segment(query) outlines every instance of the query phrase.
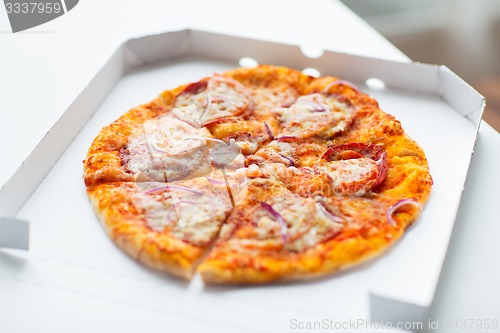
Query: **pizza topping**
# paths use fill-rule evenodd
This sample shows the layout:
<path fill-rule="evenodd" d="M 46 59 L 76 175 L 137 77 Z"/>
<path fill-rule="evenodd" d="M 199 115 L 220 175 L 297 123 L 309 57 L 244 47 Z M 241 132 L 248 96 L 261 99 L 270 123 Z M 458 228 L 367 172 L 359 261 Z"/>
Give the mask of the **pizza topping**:
<path fill-rule="evenodd" d="M 208 137 L 185 137 L 182 139 L 187 140 L 194 140 L 209 141 L 225 145 L 225 142 L 219 139 L 216 139 Z"/>
<path fill-rule="evenodd" d="M 229 197 L 232 206 L 239 204 L 245 199 L 248 193 L 248 181 L 245 168 L 241 168 L 225 170 L 228 168 L 215 169 L 207 178 L 206 178 L 208 182 L 215 186 L 218 192 L 220 192 Z"/>
<path fill-rule="evenodd" d="M 264 126 L 267 134 L 271 140 L 274 140 L 274 136 L 269 126 L 266 122 L 264 122 Z"/>
<path fill-rule="evenodd" d="M 283 241 L 286 242 L 288 241 L 287 228 L 287 224 L 283 217 L 275 210 L 274 209 L 271 205 L 264 202 L 260 202 L 261 206 L 267 211 L 279 222 L 281 229 L 281 236 L 283 237 Z"/>
<path fill-rule="evenodd" d="M 235 143 L 234 139 L 229 140 L 228 144 L 222 140 L 218 139 L 203 137 L 185 137 L 184 140 L 192 140 L 209 141 L 209 153 L 212 161 L 215 167 L 222 167 L 231 163 L 240 153 L 240 149 Z"/>
<path fill-rule="evenodd" d="M 274 139 L 274 137 L 268 125 L 264 121 L 264 123 L 254 120 L 241 120 L 237 121 L 230 119 L 226 121 L 214 124 L 206 125 L 214 137 L 227 141 L 234 139 L 236 144 L 240 147 L 242 153 L 246 155 L 254 153 L 264 144 Z"/>
<path fill-rule="evenodd" d="M 211 145 L 210 150 L 210 155 L 213 162 L 216 167 L 222 167 L 229 164 L 234 161 L 241 152 L 239 146 L 235 144 L 235 140 L 230 138 L 229 145 L 222 141 L 224 144 Z"/>
<path fill-rule="evenodd" d="M 193 127 L 200 127 L 199 118 L 199 113 L 197 108 L 195 104 L 191 104 L 184 107 L 177 108 L 173 108 L 168 115 L 176 118 L 188 124 Z"/>
<path fill-rule="evenodd" d="M 267 251 L 272 250 L 278 250 L 298 252 L 317 245 L 329 239 L 338 233 L 344 227 L 338 218 L 324 208 L 320 208 L 319 203 L 310 198 L 304 198 L 288 192 L 268 198 L 265 202 L 261 201 L 254 205 L 237 206 L 230 216 L 228 221 L 222 228 L 220 237 L 231 243 L 234 250 L 251 249 Z"/>
<path fill-rule="evenodd" d="M 253 90 L 252 93 L 253 98 L 255 101 L 257 109 L 256 111 L 263 110 L 261 111 L 267 112 L 272 109 L 283 107 L 288 107 L 294 103 L 298 96 L 298 93 L 294 89 L 290 88 L 282 88 L 278 89 L 274 88 L 272 89 L 270 88 L 260 87 Z"/>
<path fill-rule="evenodd" d="M 149 121 L 144 124 L 144 134 L 146 142 L 155 146 L 153 147 L 147 147 L 158 152 L 162 152 L 171 155 L 180 155 L 198 148 L 202 145 L 200 142 L 185 141 L 185 137 L 196 136 L 210 136 L 209 132 L 205 129 L 201 128 L 195 128 L 184 122 L 172 117 L 168 115 L 161 117 Z"/>
<path fill-rule="evenodd" d="M 339 195 L 348 196 L 353 195 L 362 196 L 384 180 L 387 166 L 385 158 L 386 154 L 384 150 L 377 146 L 369 146 L 362 144 L 354 144 L 338 145 L 328 149 L 318 161 L 316 156 L 315 163 L 310 167 L 304 166 L 293 168 L 296 164 L 292 157 L 285 155 L 296 151 L 295 144 L 278 141 L 273 141 L 266 147 L 247 159 L 248 163 L 259 165 L 263 168 L 260 172 L 282 182 L 295 193 L 308 196 L 318 193 L 323 193 L 327 195 Z M 298 155 L 306 157 L 301 163 L 307 162 L 308 155 L 314 156 L 317 147 L 305 143 L 298 146 L 299 151 Z M 356 149 L 357 151 L 350 150 L 349 148 Z M 377 158 L 375 160 L 369 157 Z"/>
<path fill-rule="evenodd" d="M 289 162 L 289 165 L 293 167 L 294 165 L 295 167 L 295 163 L 293 159 L 292 158 L 282 154 L 283 153 L 277 153 L 279 156 L 285 159 Z"/>
<path fill-rule="evenodd" d="M 203 192 L 201 191 L 190 188 L 184 186 L 170 184 L 166 185 L 147 190 L 147 191 L 143 192 L 148 194 L 160 191 L 169 190 L 179 190 L 189 192 L 195 194 L 203 194 Z"/>
<path fill-rule="evenodd" d="M 314 219 L 314 203 L 312 199 L 305 198 L 289 193 L 276 194 L 274 197 L 265 196 L 265 202 L 259 201 L 252 205 L 237 206 L 230 216 L 228 221 L 221 231 L 221 237 L 228 239 L 232 243 L 236 250 L 240 247 L 265 250 L 290 248 L 291 250 L 295 247 L 294 243 L 311 228 L 311 223 Z"/>
<path fill-rule="evenodd" d="M 196 201 L 182 200 L 178 201 L 170 207 L 175 211 L 177 230 L 188 226 L 192 226 L 206 221 L 218 215 L 231 209 L 232 207 L 230 203 L 222 197 L 217 195 L 209 194 L 200 198 L 196 198 Z"/>
<path fill-rule="evenodd" d="M 355 92 L 360 93 L 360 91 L 358 87 L 354 84 L 351 82 L 344 80 L 336 80 L 326 86 L 324 90 L 325 93 L 328 93 L 332 87 L 340 85 L 343 85 L 348 87 L 355 91 Z"/>
<path fill-rule="evenodd" d="M 209 141 L 210 133 L 204 128 L 196 128 L 170 115 L 170 114 L 147 121 L 144 124 L 143 129 L 130 136 L 127 144 L 121 152 L 121 156 L 125 169 L 132 173 L 137 181 L 169 181 L 183 178 L 195 171 L 202 171 L 210 167 L 206 157 L 208 148 L 201 140 L 186 140 L 185 137 L 206 137 Z"/>
<path fill-rule="evenodd" d="M 247 159 L 249 164 L 257 164 L 259 165 L 265 163 L 281 163 L 287 166 L 294 166 L 295 162 L 293 156 L 295 150 L 290 143 L 284 142 L 278 140 L 274 140 L 255 154 Z"/>
<path fill-rule="evenodd" d="M 322 202 L 316 202 L 316 206 L 319 212 L 323 213 L 328 219 L 335 223 L 343 223 L 344 221 L 344 220 L 327 210 L 326 208 Z"/>
<path fill-rule="evenodd" d="M 208 81 L 206 80 L 200 80 L 202 81 L 195 82 L 190 84 L 184 89 L 182 93 L 185 94 L 197 94 L 202 92 L 206 90 L 208 85 Z"/>
<path fill-rule="evenodd" d="M 244 86 L 239 82 L 229 78 L 218 75 L 215 75 L 209 78 L 190 85 L 184 89 L 185 90 L 178 95 L 173 108 L 184 108 L 190 105 L 195 105 L 196 109 L 196 113 L 190 115 L 191 121 L 200 125 L 206 125 L 214 121 L 229 117 L 240 115 L 246 111 L 251 111 L 252 105 L 251 97 Z"/>
<path fill-rule="evenodd" d="M 218 185 L 224 185 L 227 183 L 223 180 L 214 179 L 207 177 L 206 176 L 207 181 L 211 183 L 211 184 Z"/>
<path fill-rule="evenodd" d="M 316 101 L 320 98 L 317 97 L 322 95 L 317 94 L 319 95 L 310 95 L 302 96 L 292 105 L 296 108 L 308 108 L 312 112 L 323 112 L 327 111 L 328 107 L 320 101 Z"/>
<path fill-rule="evenodd" d="M 378 178 L 379 169 L 375 161 L 364 157 L 357 159 L 345 160 L 329 162 L 315 167 L 315 169 L 325 172 L 330 180 L 330 187 L 328 188 L 328 192 L 336 195 L 356 195 L 361 196 L 371 189 L 375 184 Z"/>
<path fill-rule="evenodd" d="M 402 206 L 409 205 L 413 206 L 420 210 L 421 208 L 422 210 L 422 205 L 414 199 L 410 198 L 406 199 L 404 199 L 400 200 L 393 205 L 386 211 L 386 215 L 387 221 L 390 225 L 394 226 L 397 224 L 396 223 L 393 218 L 393 214 L 399 210 Z"/>
<path fill-rule="evenodd" d="M 354 118 L 356 109 L 347 99 L 341 96 L 330 94 L 313 93 L 308 95 L 300 96 L 289 108 L 278 108 L 273 111 L 279 116 L 279 120 L 283 129 L 278 139 L 285 140 L 304 138 L 308 138 L 317 135 L 327 138 L 330 138 L 346 129 L 352 122 Z"/>
<path fill-rule="evenodd" d="M 205 106 L 199 117 L 200 120 L 203 120 L 205 116 L 209 110 L 212 103 L 212 98 L 210 93 L 207 93 L 205 97 Z"/>
<path fill-rule="evenodd" d="M 202 137 L 186 137 L 185 140 L 195 140 L 208 141 L 209 143 L 210 154 L 212 158 L 212 160 L 216 167 L 221 167 L 225 165 L 230 164 L 240 153 L 240 148 L 236 143 L 234 139 L 230 139 L 228 144 L 222 140 L 218 139 Z"/>
<path fill-rule="evenodd" d="M 337 173 L 331 177 L 335 181 L 336 176 L 344 176 L 342 181 L 346 180 L 351 182 L 344 188 L 351 191 L 353 185 L 360 185 L 355 192 L 359 190 L 361 194 L 380 184 L 385 178 L 388 169 L 387 160 L 387 152 L 382 148 L 376 145 L 360 143 L 348 143 L 333 146 L 326 150 L 320 158 L 320 161 L 325 161 L 330 162 L 322 167 L 326 173 L 331 172 Z"/>
<path fill-rule="evenodd" d="M 283 129 L 278 139 L 299 138 L 307 138 L 321 132 L 331 125 L 334 121 L 332 112 L 316 112 L 319 106 L 319 110 L 325 111 L 324 107 L 319 105 L 326 104 L 326 102 L 323 95 L 317 94 L 313 94 L 299 97 L 295 103 L 288 108 L 281 108 L 274 110 L 278 115 Z"/>
<path fill-rule="evenodd" d="M 140 186 L 146 190 L 135 195 L 135 201 L 138 206 L 143 209 L 146 224 L 152 229 L 159 232 L 168 232 L 185 241 L 197 245 L 203 245 L 212 240 L 232 206 L 225 188 L 211 187 L 209 183 L 200 178 L 184 181 L 185 184 L 169 184 L 157 187 L 157 183 L 144 183 Z"/>

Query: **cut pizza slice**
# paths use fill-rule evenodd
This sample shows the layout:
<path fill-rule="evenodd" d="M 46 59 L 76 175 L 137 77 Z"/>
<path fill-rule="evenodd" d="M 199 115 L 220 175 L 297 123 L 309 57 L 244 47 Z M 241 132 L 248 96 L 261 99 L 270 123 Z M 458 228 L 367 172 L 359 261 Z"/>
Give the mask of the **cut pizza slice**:
<path fill-rule="evenodd" d="M 238 179 L 237 172 L 232 172 L 223 181 L 218 173 L 209 176 L 175 182 L 164 183 L 156 182 L 128 183 L 119 182 L 102 184 L 89 188 L 87 192 L 101 222 L 112 240 L 130 256 L 152 268 L 186 279 L 190 279 L 200 261 L 217 236 L 220 228 L 234 205 L 238 193 L 243 193 L 243 184 Z M 228 192 L 228 183 L 232 191 Z"/>
<path fill-rule="evenodd" d="M 389 245 L 402 233 L 403 229 L 388 223 L 385 218 L 383 205 L 373 200 L 362 198 L 349 198 L 345 200 L 321 197 L 303 197 L 289 191 L 284 186 L 272 179 L 257 178 L 250 180 L 250 192 L 245 203 L 235 208 L 222 228 L 218 239 L 207 257 L 197 269 L 206 284 L 247 284 L 308 279 L 325 275 L 357 264 L 378 254 Z"/>

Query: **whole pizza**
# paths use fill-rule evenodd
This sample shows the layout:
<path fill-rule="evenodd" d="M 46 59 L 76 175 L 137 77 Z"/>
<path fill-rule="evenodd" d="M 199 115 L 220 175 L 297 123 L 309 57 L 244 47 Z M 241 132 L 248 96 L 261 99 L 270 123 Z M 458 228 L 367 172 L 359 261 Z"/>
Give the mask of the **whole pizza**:
<path fill-rule="evenodd" d="M 376 101 L 349 82 L 330 76 L 312 77 L 290 68 L 261 65 L 254 68 L 241 68 L 218 74 L 164 92 L 151 102 L 132 109 L 103 129 L 94 140 L 84 161 L 84 179 L 88 195 L 98 216 L 110 238 L 125 252 L 146 266 L 189 280 L 198 272 L 205 282 L 222 284 L 263 283 L 316 278 L 351 267 L 381 254 L 405 233 L 406 229 L 417 219 L 431 190 L 432 182 L 424 152 L 404 131 L 399 121 L 381 110 Z"/>

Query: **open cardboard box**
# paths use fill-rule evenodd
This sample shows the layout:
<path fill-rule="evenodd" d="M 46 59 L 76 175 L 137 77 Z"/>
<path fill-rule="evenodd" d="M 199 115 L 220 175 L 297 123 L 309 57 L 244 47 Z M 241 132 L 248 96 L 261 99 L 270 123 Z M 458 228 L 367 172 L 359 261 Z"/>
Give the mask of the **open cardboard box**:
<path fill-rule="evenodd" d="M 21 220 L 31 221 L 31 251 L 26 260 L 42 270 L 44 274 L 30 274 L 29 268 L 10 276 L 26 283 L 34 283 L 137 307 L 190 321 L 208 322 L 212 328 L 273 332 L 292 330 L 308 322 L 330 321 L 330 325 L 352 321 L 422 322 L 434 294 L 452 230 L 484 106 L 484 98 L 446 67 L 413 63 L 402 63 L 326 51 L 317 58 L 306 57 L 298 46 L 288 45 L 188 29 L 127 40 L 119 48 L 48 133 L 15 174 L 0 190 L 0 216 L 17 218 L 0 221 L 0 232 L 16 246 L 9 234 L 15 227 L 20 242 L 26 243 L 28 228 L 20 226 Z M 152 99 L 165 89 L 239 66 L 238 62 L 245 56 L 261 63 L 289 66 L 297 69 L 312 68 L 323 74 L 334 75 L 353 82 L 379 101 L 380 107 L 400 120 L 406 132 L 420 144 L 426 152 L 435 184 L 428 202 L 420 218 L 398 243 L 378 259 L 355 269 L 319 280 L 302 283 L 246 287 L 206 287 L 198 277 L 188 284 L 152 271 L 138 264 L 113 245 L 100 226 L 87 199 L 82 178 L 82 161 L 90 144 L 100 129 L 129 109 Z"/>

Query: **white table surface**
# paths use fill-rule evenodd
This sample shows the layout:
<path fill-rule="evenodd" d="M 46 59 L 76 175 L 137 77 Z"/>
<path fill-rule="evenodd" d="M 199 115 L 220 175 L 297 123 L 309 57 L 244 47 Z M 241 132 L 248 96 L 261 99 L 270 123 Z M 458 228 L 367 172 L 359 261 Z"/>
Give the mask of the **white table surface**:
<path fill-rule="evenodd" d="M 7 180 L 121 42 L 128 37 L 188 27 L 311 46 L 393 60 L 410 61 L 405 55 L 339 2 L 333 0 L 293 1 L 262 0 L 246 1 L 174 1 L 108 1 L 86 0 L 80 2 L 71 12 L 53 21 L 23 33 L 11 34 L 5 11 L 0 8 L 0 149 L 2 156 L 0 163 L 0 185 Z M 500 261 L 497 257 L 500 252 L 500 215 L 497 207 L 500 202 L 500 135 L 484 121 L 481 126 L 443 272 L 429 316 L 440 320 L 465 319 L 500 319 Z M 22 266 L 27 254 L 0 250 L 0 332 L 27 332 L 120 331 L 131 332 L 162 327 L 164 315 L 67 292 L 61 289 L 49 289 L 6 278 L 8 271 Z M 168 322 L 177 327 L 177 331 L 202 331 L 205 323 L 188 323 L 180 318 Z"/>

